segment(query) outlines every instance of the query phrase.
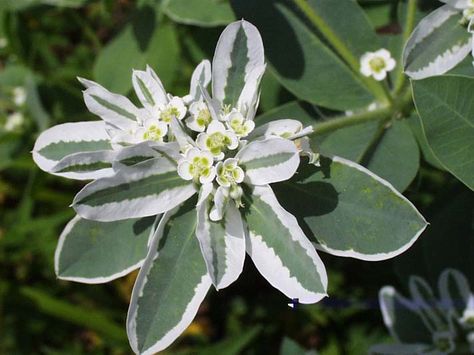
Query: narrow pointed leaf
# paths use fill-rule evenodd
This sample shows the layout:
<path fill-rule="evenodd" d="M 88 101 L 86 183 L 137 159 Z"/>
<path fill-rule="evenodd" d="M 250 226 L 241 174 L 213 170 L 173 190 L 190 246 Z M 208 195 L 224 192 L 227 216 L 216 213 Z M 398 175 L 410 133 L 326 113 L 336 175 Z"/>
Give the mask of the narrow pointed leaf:
<path fill-rule="evenodd" d="M 127 319 L 127 332 L 133 351 L 142 354 L 152 354 L 166 348 L 183 332 L 193 319 L 200 305 L 212 284 L 195 235 L 197 219 L 194 200 L 185 204 L 177 211 L 166 213 L 161 221 L 156 234 L 150 247 L 149 253 L 140 271 L 134 287 Z"/>
<path fill-rule="evenodd" d="M 294 142 L 280 138 L 270 138 L 262 141 L 255 141 L 250 143 L 239 152 L 236 157 L 239 159 L 239 165 L 245 170 L 245 180 L 254 185 L 263 185 L 286 180 L 293 176 L 299 164 L 299 153 Z"/>
<path fill-rule="evenodd" d="M 191 100 L 196 101 L 203 99 L 200 87 L 204 88 L 205 90 L 211 81 L 211 63 L 207 60 L 203 60 L 195 69 L 192 74 L 190 86 L 190 91 L 189 95 Z"/>
<path fill-rule="evenodd" d="M 113 170 L 112 168 L 114 160 L 116 156 L 116 152 L 109 150 L 102 150 L 104 151 L 84 152 L 72 154 L 65 157 L 52 168 L 51 172 L 55 174 L 67 174 L 67 177 L 81 180 L 96 179 L 113 175 Z"/>
<path fill-rule="evenodd" d="M 458 319 L 462 317 L 464 311 L 468 306 L 470 296 L 471 298 L 471 293 L 469 283 L 465 276 L 459 271 L 452 269 L 446 269 L 441 275 L 438 283 L 441 300 L 441 306 L 445 313 L 450 313 L 452 310 Z"/>
<path fill-rule="evenodd" d="M 85 103 L 90 112 L 91 112 L 98 116 L 108 123 L 115 127 L 126 130 L 130 128 L 133 123 L 136 122 L 139 114 L 138 108 L 127 98 L 121 95 L 115 94 L 110 92 L 106 89 L 99 85 L 95 85 L 86 89 L 83 93 Z"/>
<path fill-rule="evenodd" d="M 115 176 L 97 180 L 85 186 L 76 196 L 73 202 L 73 207 L 80 216 L 84 218 L 107 222 L 121 219 L 143 217 L 159 214 L 172 209 L 193 195 L 196 191 L 192 183 L 183 179 L 177 174 L 176 165 L 165 158 L 159 157 L 128 167 L 120 169 Z"/>
<path fill-rule="evenodd" d="M 150 142 L 145 142 L 122 148 L 116 155 L 115 160 L 113 164 L 113 169 L 118 170 L 125 166 L 125 167 L 134 165 L 161 156 L 161 154 L 155 150 L 150 146 Z"/>
<path fill-rule="evenodd" d="M 406 343 L 431 343 L 432 338 L 430 329 L 426 327 L 420 315 L 417 304 L 403 297 L 391 286 L 384 286 L 379 293 L 379 302 L 384 322 L 389 331 L 391 336 L 399 342 Z"/>
<path fill-rule="evenodd" d="M 296 7 L 293 1 L 279 0 L 263 0 L 253 1 L 231 0 L 232 6 L 237 15 L 255 24 L 261 33 L 265 44 L 265 55 L 270 64 L 272 70 L 281 84 L 298 98 L 322 106 L 342 110 L 369 105 L 375 99 L 357 74 L 325 44 L 325 40 L 320 38 L 312 26 Z M 334 16 L 342 16 L 338 22 L 342 31 L 351 31 L 352 21 L 343 21 L 344 16 L 337 11 L 333 10 Z M 364 43 L 370 42 L 371 35 L 366 36 L 365 29 L 361 31 L 363 25 L 358 27 L 353 36 L 366 37 Z M 338 6 L 331 1 L 327 1 L 329 6 Z M 347 18 L 352 18 L 352 13 L 348 12 Z M 347 38 L 342 38 L 345 43 Z"/>
<path fill-rule="evenodd" d="M 309 164 L 300 168 L 299 172 L 292 181 L 278 186 L 277 193 L 278 198 L 289 211 L 299 218 L 299 222 L 308 237 L 319 244 L 318 248 L 332 254 L 373 261 L 391 258 L 407 250 L 417 239 L 427 226 L 427 222 L 414 206 L 390 184 L 360 165 L 338 157 L 330 159 L 322 157 L 320 168 Z"/>
<path fill-rule="evenodd" d="M 62 124 L 52 127 L 40 134 L 36 141 L 32 152 L 35 163 L 43 170 L 47 172 L 51 172 L 53 168 L 60 160 L 69 155 L 77 153 L 99 151 L 112 149 L 109 141 L 110 139 L 106 131 L 105 123 L 101 121 L 93 121 L 89 122 L 79 122 Z M 72 174 L 64 173 L 57 174 L 68 177 Z"/>
<path fill-rule="evenodd" d="M 260 67 L 264 65 L 264 51 L 262 39 L 259 32 L 255 26 L 245 20 L 241 20 L 228 25 L 222 33 L 217 44 L 212 65 L 212 88 L 213 96 L 224 104 L 228 104 L 234 107 L 237 103 L 241 93 L 254 68 Z"/>
<path fill-rule="evenodd" d="M 168 101 L 165 90 L 161 82 L 156 74 L 151 67 L 147 67 L 146 71 L 133 70 L 132 81 L 135 92 L 143 106 L 148 107 L 153 107 L 159 104 L 164 104 Z"/>
<path fill-rule="evenodd" d="M 209 202 L 201 204 L 198 208 L 198 219 L 196 233 L 204 258 L 206 262 L 208 271 L 214 285 L 218 290 L 226 287 L 236 280 L 241 273 L 243 268 L 245 257 L 245 238 L 243 226 L 240 213 L 232 203 L 228 204 L 224 219 L 218 222 L 211 221 L 209 217 L 210 207 Z"/>
<path fill-rule="evenodd" d="M 247 191 L 244 196 L 244 202 L 246 206 L 245 217 L 249 232 L 246 243 L 247 251 L 260 273 L 267 279 L 269 283 L 290 298 L 296 298 L 302 303 L 314 303 L 326 296 L 327 282 L 326 270 L 316 251 L 299 226 L 295 217 L 282 208 L 269 186 L 257 186 L 251 192 Z"/>
<path fill-rule="evenodd" d="M 446 75 L 412 82 L 415 102 L 417 110 L 422 122 L 423 130 L 429 145 L 435 156 L 444 167 L 472 190 L 474 190 L 474 105 L 471 100 L 466 99 L 466 95 L 474 89 L 474 78 Z"/>
<path fill-rule="evenodd" d="M 132 219 L 110 222 L 101 222 L 86 220 L 77 216 L 67 224 L 60 237 L 55 254 L 55 269 L 57 276 L 61 279 L 91 284 L 108 282 L 125 275 L 141 266 L 147 254 L 149 240 L 154 231 L 153 227 L 156 217 L 149 217 L 138 219 Z"/>
<path fill-rule="evenodd" d="M 405 73 L 412 78 L 417 80 L 429 77 L 443 74 L 453 68 L 465 58 L 470 53 L 471 49 L 472 35 L 468 32 L 467 27 L 460 24 L 462 17 L 462 13 L 448 5 L 445 5 L 434 11 L 420 22 L 413 32 L 405 47 L 403 57 Z"/>

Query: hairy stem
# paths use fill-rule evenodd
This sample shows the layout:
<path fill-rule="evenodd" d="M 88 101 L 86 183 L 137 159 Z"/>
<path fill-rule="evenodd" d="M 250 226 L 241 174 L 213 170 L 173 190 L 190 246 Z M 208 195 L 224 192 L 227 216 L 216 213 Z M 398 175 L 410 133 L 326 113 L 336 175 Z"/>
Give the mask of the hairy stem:
<path fill-rule="evenodd" d="M 379 100 L 384 103 L 390 102 L 390 100 L 380 83 L 370 78 L 360 75 L 360 67 L 359 58 L 355 57 L 353 54 L 345 44 L 330 27 L 325 21 L 310 5 L 307 0 L 293 0 L 293 1 L 299 9 L 313 24 L 324 36 L 331 45 L 344 60 L 355 73 L 359 74 L 360 79 L 371 93 Z"/>

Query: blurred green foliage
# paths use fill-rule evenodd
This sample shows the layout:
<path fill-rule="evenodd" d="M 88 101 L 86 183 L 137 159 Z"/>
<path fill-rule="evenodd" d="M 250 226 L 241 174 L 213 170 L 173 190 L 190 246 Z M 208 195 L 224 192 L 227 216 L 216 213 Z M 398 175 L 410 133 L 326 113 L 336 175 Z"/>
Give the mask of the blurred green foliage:
<path fill-rule="evenodd" d="M 47 175 L 34 166 L 30 154 L 35 138 L 42 129 L 62 122 L 94 119 L 86 110 L 76 76 L 92 78 L 112 91 L 127 94 L 131 90 L 131 68 L 142 69 L 148 63 L 155 69 L 169 92 L 179 95 L 187 93 L 192 69 L 202 58 L 212 58 L 213 48 L 222 27 L 234 18 L 230 4 L 224 0 L 163 0 L 1 0 L 0 6 L 0 354 L 130 354 L 125 331 L 124 321 L 135 273 L 106 285 L 82 285 L 57 280 L 54 274 L 53 259 L 57 239 L 64 225 L 75 214 L 67 207 L 82 183 Z M 369 346 L 387 340 L 376 299 L 379 288 L 387 283 L 402 287 L 407 274 L 419 269 L 421 275 L 436 252 L 437 270 L 449 265 L 451 259 L 445 260 L 443 249 L 433 252 L 433 242 L 447 249 L 453 246 L 442 242 L 445 235 L 472 236 L 473 206 L 472 194 L 426 156 L 417 175 L 405 193 L 428 217 L 433 226 L 442 225 L 446 218 L 455 218 L 450 226 L 422 237 L 413 250 L 395 261 L 397 273 L 392 269 L 393 261 L 371 263 L 323 255 L 329 274 L 329 298 L 315 305 L 298 305 L 295 310 L 287 306 L 287 299 L 266 283 L 249 262 L 239 281 L 218 293 L 212 291 L 192 324 L 167 354 L 256 354 L 277 353 L 286 349 L 313 349 L 324 355 L 347 354 L 365 354 Z M 382 41 L 393 41 L 400 32 L 398 1 L 361 1 L 373 26 L 377 28 Z M 264 77 L 260 114 L 297 99 L 281 86 L 271 70 Z M 26 99 L 20 101 L 18 88 L 23 88 Z M 465 265 L 464 272 L 473 275 L 472 265 Z M 438 197 L 442 189 L 451 193 Z M 320 111 L 319 107 L 311 106 L 311 110 Z"/>

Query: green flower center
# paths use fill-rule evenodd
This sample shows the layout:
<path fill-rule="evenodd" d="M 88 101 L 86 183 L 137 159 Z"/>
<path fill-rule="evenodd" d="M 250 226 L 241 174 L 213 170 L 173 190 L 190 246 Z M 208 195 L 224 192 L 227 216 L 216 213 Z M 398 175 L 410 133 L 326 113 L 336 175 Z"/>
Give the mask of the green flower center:
<path fill-rule="evenodd" d="M 231 143 L 230 138 L 220 132 L 216 132 L 211 134 L 207 137 L 206 144 L 206 146 L 210 152 L 214 155 L 216 155 L 220 154 L 223 149 L 228 145 Z"/>
<path fill-rule="evenodd" d="M 217 172 L 217 173 L 220 179 L 223 183 L 228 184 L 235 185 L 240 176 L 240 173 L 236 166 L 230 165 L 226 166 L 222 164 Z"/>
<path fill-rule="evenodd" d="M 170 123 L 173 118 L 174 117 L 178 117 L 179 115 L 179 110 L 175 107 L 171 106 L 161 111 L 160 115 L 160 119 L 164 122 L 166 123 Z"/>
<path fill-rule="evenodd" d="M 147 130 L 143 135 L 144 140 L 160 141 L 164 135 L 164 133 L 162 129 L 161 129 L 156 125 L 150 125 Z"/>
<path fill-rule="evenodd" d="M 196 118 L 196 121 L 199 126 L 203 126 L 204 127 L 208 125 L 210 123 L 211 119 L 210 111 L 207 108 L 199 110 L 198 114 Z"/>
<path fill-rule="evenodd" d="M 249 133 L 248 130 L 244 124 L 245 123 L 237 118 L 233 118 L 235 119 L 231 119 L 230 124 L 231 127 L 236 134 L 239 135 L 243 136 L 248 134 Z"/>
<path fill-rule="evenodd" d="M 375 57 L 369 61 L 369 64 L 371 68 L 374 72 L 378 73 L 385 69 L 386 65 L 385 60 L 379 57 Z"/>
<path fill-rule="evenodd" d="M 192 176 L 196 179 L 199 179 L 200 176 L 205 176 L 205 177 L 209 176 L 211 170 L 210 168 L 212 164 L 206 157 L 194 157 L 189 167 L 189 171 Z"/>

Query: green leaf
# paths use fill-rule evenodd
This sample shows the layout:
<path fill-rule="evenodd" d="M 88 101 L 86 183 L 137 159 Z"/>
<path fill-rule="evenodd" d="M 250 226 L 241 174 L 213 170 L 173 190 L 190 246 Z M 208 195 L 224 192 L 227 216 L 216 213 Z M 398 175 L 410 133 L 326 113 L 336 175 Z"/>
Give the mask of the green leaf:
<path fill-rule="evenodd" d="M 314 303 L 326 296 L 327 280 L 326 271 L 322 262 L 310 242 L 306 237 L 296 221 L 295 217 L 282 208 L 269 186 L 255 186 L 252 191 L 245 191 L 243 199 L 245 206 L 244 215 L 249 231 L 246 242 L 247 251 L 258 270 L 272 285 L 290 298 L 296 298 L 302 303 Z"/>
<path fill-rule="evenodd" d="M 160 21 L 154 8 L 146 6 L 138 10 L 133 17 L 132 21 L 100 52 L 95 63 L 93 72 L 95 80 L 108 89 L 113 92 L 125 94 L 133 87 L 131 79 L 132 69 L 142 69 L 148 64 L 159 69 L 158 73 L 165 87 L 173 81 L 179 67 L 179 42 L 176 36 L 173 26 Z"/>
<path fill-rule="evenodd" d="M 462 12 L 448 5 L 445 5 L 434 11 L 420 22 L 413 32 L 404 49 L 403 63 L 406 74 L 412 78 L 417 80 L 445 73 L 454 67 L 464 59 L 471 52 L 471 39 L 472 35 L 468 32 L 467 27 L 460 24 L 462 17 Z"/>
<path fill-rule="evenodd" d="M 379 301 L 382 314 L 385 324 L 389 330 L 391 336 L 397 341 L 403 343 L 431 343 L 432 337 L 430 330 L 426 326 L 418 312 L 418 305 L 414 302 L 401 296 L 392 286 L 384 286 L 379 293 Z"/>
<path fill-rule="evenodd" d="M 263 0 L 255 1 L 233 0 L 232 5 L 238 17 L 243 17 L 257 26 L 261 33 L 264 41 L 266 56 L 275 72 L 278 80 L 291 92 L 299 98 L 312 103 L 331 108 L 342 110 L 369 105 L 375 99 L 358 76 L 341 59 L 328 48 L 315 32 L 298 13 L 288 0 Z M 348 24 L 339 29 L 345 33 L 350 31 Z M 346 18 L 352 18 L 352 14 L 348 13 Z M 364 30 L 357 29 L 355 33 L 360 33 Z M 339 21 L 339 23 L 348 23 L 352 21 Z M 332 6 L 339 6 L 332 1 Z"/>
<path fill-rule="evenodd" d="M 320 168 L 312 165 L 301 166 L 299 172 L 292 181 L 279 185 L 276 190 L 278 198 L 289 211 L 299 218 L 298 221 L 308 237 L 319 244 L 320 249 L 335 255 L 353 257 L 365 260 L 383 260 L 396 256 L 408 249 L 417 239 L 426 227 L 427 223 L 423 217 L 410 202 L 385 181 L 368 170 L 357 164 L 338 157 L 331 159 L 322 157 Z"/>
<path fill-rule="evenodd" d="M 91 121 L 89 122 L 81 122 L 67 123 L 54 126 L 41 133 L 36 141 L 32 152 L 35 163 L 43 170 L 47 172 L 52 173 L 59 162 L 76 154 L 81 153 L 105 151 L 111 152 L 110 138 L 106 131 L 104 121 Z M 66 171 L 62 172 L 54 172 L 54 174 L 74 179 L 90 179 L 89 171 Z"/>
<path fill-rule="evenodd" d="M 48 5 L 62 7 L 66 7 L 75 8 L 83 6 L 88 0 L 3 0 L 0 4 L 0 10 L 23 10 L 29 8 L 27 7 L 42 5 Z"/>
<path fill-rule="evenodd" d="M 412 82 L 415 103 L 422 122 L 424 132 L 429 145 L 435 156 L 443 166 L 472 190 L 474 190 L 474 104 L 465 97 L 474 87 L 474 78 L 445 75 Z"/>
<path fill-rule="evenodd" d="M 307 351 L 296 342 L 288 337 L 284 337 L 281 346 L 280 351 L 280 355 L 307 355 Z"/>
<path fill-rule="evenodd" d="M 181 178 L 176 171 L 176 165 L 165 158 L 161 157 L 145 161 L 129 167 L 123 167 L 113 176 L 95 180 L 84 187 L 74 198 L 73 207 L 81 217 L 105 222 L 123 219 L 156 215 L 172 209 L 191 197 L 196 191 L 193 184 Z"/>
<path fill-rule="evenodd" d="M 184 0 L 169 0 L 164 7 L 164 11 L 174 22 L 190 25 L 195 25 L 203 27 L 211 27 L 227 25 L 227 24 L 236 20 L 228 1 L 216 0 L 200 0 L 200 2 Z"/>
<path fill-rule="evenodd" d="M 132 348 L 136 353 L 145 354 L 151 354 L 167 347 L 183 332 L 193 319 L 209 288 L 212 284 L 195 234 L 197 219 L 195 200 L 188 202 L 176 211 L 166 213 L 163 217 L 150 247 L 150 251 L 140 271 L 133 290 L 127 321 L 127 331 Z"/>
<path fill-rule="evenodd" d="M 375 121 L 342 128 L 328 134 L 318 134 L 317 129 L 310 138 L 313 149 L 327 156 L 339 156 L 361 164 L 391 183 L 400 191 L 404 191 L 416 175 L 419 167 L 419 150 L 412 133 L 405 123 L 400 121 L 393 121 L 391 125 L 379 128 L 379 123 Z M 297 119 L 305 125 L 311 125 L 324 121 L 311 106 L 296 102 L 289 102 L 256 118 L 257 125 L 277 119 L 287 117 Z"/>
<path fill-rule="evenodd" d="M 105 283 L 125 275 L 141 266 L 148 250 L 148 242 L 153 232 L 155 217 L 150 217 L 139 219 L 133 219 L 110 222 L 100 222 L 82 219 L 76 216 L 65 228 L 60 237 L 55 254 L 55 270 L 58 277 L 62 279 L 86 283 Z"/>

